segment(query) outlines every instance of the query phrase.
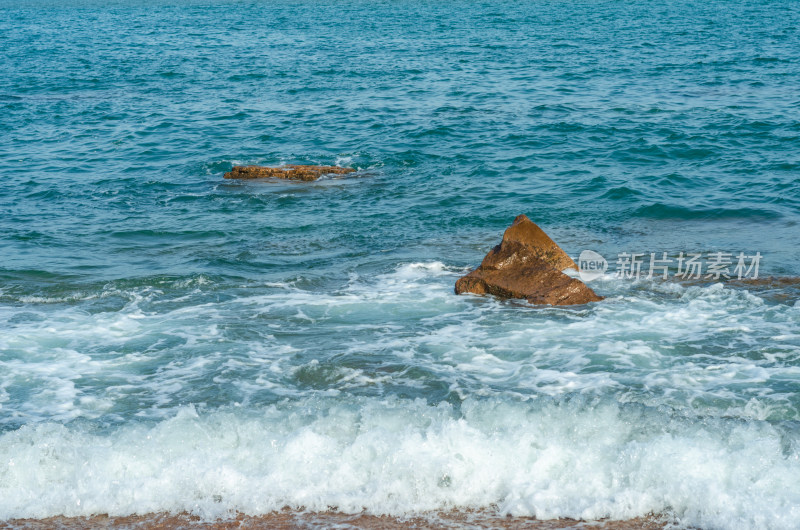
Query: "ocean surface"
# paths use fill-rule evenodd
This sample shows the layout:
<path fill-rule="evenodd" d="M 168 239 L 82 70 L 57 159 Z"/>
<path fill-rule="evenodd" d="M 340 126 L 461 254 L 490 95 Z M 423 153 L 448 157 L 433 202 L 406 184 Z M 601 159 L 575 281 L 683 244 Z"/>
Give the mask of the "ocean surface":
<path fill-rule="evenodd" d="M 433 510 L 478 509 L 543 518 L 627 518 L 660 513 L 682 528 L 796 528 L 800 519 L 800 290 L 800 3 L 793 1 L 307 1 L 0 1 L 0 463 L 0 519 L 186 511 L 208 519 L 284 508 L 408 515 Z M 573 256 L 590 248 L 608 259 L 609 270 L 589 285 L 607 299 L 587 306 L 553 308 L 452 293 L 456 278 L 474 268 L 519 213 L 528 215 Z M 617 276 L 620 253 L 668 255 L 726 253 L 736 256 L 760 256 L 758 281 L 679 277 L 675 260 L 666 279 Z M 308 183 L 222 180 L 233 164 L 334 164 L 358 169 L 355 174 Z"/>

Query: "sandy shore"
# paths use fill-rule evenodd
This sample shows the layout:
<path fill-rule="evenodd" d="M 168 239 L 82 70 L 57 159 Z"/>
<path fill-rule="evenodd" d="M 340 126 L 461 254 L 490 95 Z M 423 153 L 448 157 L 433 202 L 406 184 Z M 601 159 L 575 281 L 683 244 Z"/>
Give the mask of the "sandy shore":
<path fill-rule="evenodd" d="M 64 529 L 139 528 L 167 530 L 201 528 L 221 529 L 256 528 L 284 529 L 299 528 L 345 528 L 382 529 L 423 528 L 497 528 L 501 529 L 526 528 L 537 530 L 584 528 L 611 530 L 662 529 L 667 524 L 657 517 L 639 518 L 621 521 L 581 521 L 569 519 L 545 520 L 523 517 L 504 517 L 484 512 L 456 511 L 423 515 L 405 518 L 359 514 L 343 514 L 335 512 L 312 513 L 284 510 L 260 516 L 239 516 L 232 519 L 209 522 L 187 515 L 150 514 L 121 517 L 112 517 L 101 515 L 85 518 L 56 517 L 43 519 L 18 519 L 0 523 L 0 528 L 51 529 Z"/>

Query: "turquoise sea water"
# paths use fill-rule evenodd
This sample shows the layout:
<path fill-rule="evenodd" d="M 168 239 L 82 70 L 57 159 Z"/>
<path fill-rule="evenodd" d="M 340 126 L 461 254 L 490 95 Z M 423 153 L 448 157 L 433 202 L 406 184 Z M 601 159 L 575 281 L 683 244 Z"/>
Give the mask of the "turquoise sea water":
<path fill-rule="evenodd" d="M 402 515 L 449 508 L 480 508 L 536 517 L 623 518 L 661 512 L 679 525 L 707 528 L 796 528 L 800 515 L 800 314 L 796 276 L 800 274 L 800 4 L 790 1 L 386 2 L 8 2 L 0 2 L 0 503 L 0 518 L 188 511 L 206 517 L 264 513 L 285 506 Z M 590 285 L 607 300 L 587 306 L 560 309 L 453 294 L 454 280 L 475 266 L 519 213 L 526 213 L 574 256 L 588 248 L 604 254 L 613 269 Z M 758 285 L 729 282 L 619 279 L 612 274 L 619 252 L 714 253 L 761 253 L 760 276 L 778 278 Z M 235 164 L 330 163 L 359 169 L 355 175 L 309 183 L 224 181 L 221 175 Z"/>

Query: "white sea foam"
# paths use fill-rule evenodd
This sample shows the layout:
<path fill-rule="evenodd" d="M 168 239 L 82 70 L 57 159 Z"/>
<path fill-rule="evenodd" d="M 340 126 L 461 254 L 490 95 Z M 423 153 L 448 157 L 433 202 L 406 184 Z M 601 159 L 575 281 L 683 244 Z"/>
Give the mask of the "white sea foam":
<path fill-rule="evenodd" d="M 30 300 L 0 307 L 0 411 L 0 518 L 10 517 L 187 510 L 211 518 L 235 510 L 256 514 L 287 505 L 395 514 L 452 507 L 498 507 L 507 513 L 554 517 L 627 517 L 671 510 L 677 522 L 709 528 L 793 527 L 800 501 L 797 483 L 799 434 L 788 422 L 800 420 L 795 381 L 800 381 L 800 305 L 770 304 L 756 294 L 720 284 L 688 287 L 666 282 L 626 282 L 606 275 L 591 284 L 608 298 L 602 303 L 580 308 L 533 307 L 524 303 L 452 294 L 453 282 L 463 271 L 440 262 L 407 263 L 375 276 L 352 274 L 349 281 L 328 290 L 305 290 L 301 281 L 235 285 L 237 296 L 217 299 L 214 282 L 177 280 L 161 289 L 108 287 L 65 305 Z M 82 306 L 111 297 L 124 301 L 110 310 L 88 311 Z M 439 406 L 385 395 L 429 396 L 432 388 Z M 460 413 L 442 400 L 446 392 L 466 401 Z"/>
<path fill-rule="evenodd" d="M 353 158 L 353 156 L 346 156 L 342 155 L 344 156 L 338 156 L 335 160 L 334 165 L 342 167 L 349 166 L 352 164 Z"/>
<path fill-rule="evenodd" d="M 669 513 L 677 523 L 708 528 L 794 528 L 800 514 L 799 464 L 797 450 L 787 450 L 782 440 L 786 433 L 765 422 L 725 420 L 692 421 L 639 407 L 581 401 L 554 402 L 547 399 L 529 401 L 467 400 L 458 414 L 449 403 L 431 407 L 422 401 L 365 399 L 302 400 L 244 412 L 238 409 L 199 414 L 192 406 L 183 408 L 173 417 L 152 426 L 129 425 L 104 435 L 50 423 L 26 426 L 0 436 L 0 519 L 49 516 L 187 511 L 210 519 L 235 513 L 260 514 L 287 506 L 323 511 L 333 506 L 343 511 L 401 514 L 454 507 L 488 508 L 515 515 L 534 515 L 540 518 L 628 518 L 652 513 Z"/>
<path fill-rule="evenodd" d="M 77 292 L 72 294 L 56 297 L 30 296 L 22 296 L 17 299 L 23 303 L 41 304 L 54 303 L 60 303 L 82 301 L 97 298 L 97 295 L 93 294 L 88 294 Z"/>
<path fill-rule="evenodd" d="M 796 396 L 763 383 L 775 379 L 790 381 L 799 377 L 794 367 L 800 358 L 797 330 L 800 314 L 798 306 L 770 305 L 754 294 L 720 285 L 687 287 L 659 281 L 633 284 L 607 276 L 592 283 L 609 298 L 589 308 L 535 308 L 521 303 L 452 294 L 453 281 L 464 271 L 438 262 L 400 264 L 395 270 L 373 277 L 352 276 L 343 288 L 326 292 L 307 291 L 287 282 L 238 287 L 243 296 L 218 302 L 201 297 L 210 281 L 172 282 L 179 293 L 168 298 L 160 289 L 141 288 L 122 291 L 112 286 L 96 296 L 126 296 L 129 301 L 118 311 L 87 312 L 76 306 L 51 308 L 35 304 L 0 308 L 0 315 L 7 323 L 19 318 L 0 339 L 0 388 L 8 415 L 1 420 L 17 424 L 21 415 L 28 420 L 95 418 L 132 394 L 144 392 L 148 398 L 138 406 L 167 406 L 148 410 L 158 417 L 178 403 L 194 402 L 200 394 L 191 392 L 203 378 L 220 378 L 238 387 L 237 401 L 249 401 L 247 389 L 257 394 L 258 389 L 238 382 L 258 380 L 277 395 L 302 395 L 322 388 L 298 388 L 283 376 L 298 367 L 330 355 L 361 355 L 380 352 L 387 360 L 420 367 L 464 397 L 474 391 L 559 395 L 572 392 L 616 395 L 620 400 L 693 409 L 705 415 L 739 415 L 761 419 L 799 419 Z M 364 377 L 348 378 L 346 385 L 377 380 L 386 375 L 352 367 Z M 330 385 L 345 384 L 345 372 L 328 380 Z M 401 383 L 416 386 L 410 377 Z M 24 383 L 28 390 L 14 393 Z"/>

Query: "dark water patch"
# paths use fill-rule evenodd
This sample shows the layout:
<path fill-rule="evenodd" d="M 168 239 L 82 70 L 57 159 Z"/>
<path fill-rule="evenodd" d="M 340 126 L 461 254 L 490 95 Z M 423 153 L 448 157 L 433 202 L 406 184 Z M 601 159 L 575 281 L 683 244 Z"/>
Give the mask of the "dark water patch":
<path fill-rule="evenodd" d="M 682 175 L 675 173 L 671 173 L 658 179 L 658 186 L 672 186 L 681 187 L 685 186 L 692 187 L 696 186 L 698 183 L 698 179 Z"/>
<path fill-rule="evenodd" d="M 122 239 L 151 240 L 156 240 L 165 242 L 174 241 L 193 240 L 211 238 L 225 238 L 227 233 L 219 231 L 172 231 L 150 230 L 133 230 L 129 231 L 118 231 L 108 234 L 112 237 Z"/>

